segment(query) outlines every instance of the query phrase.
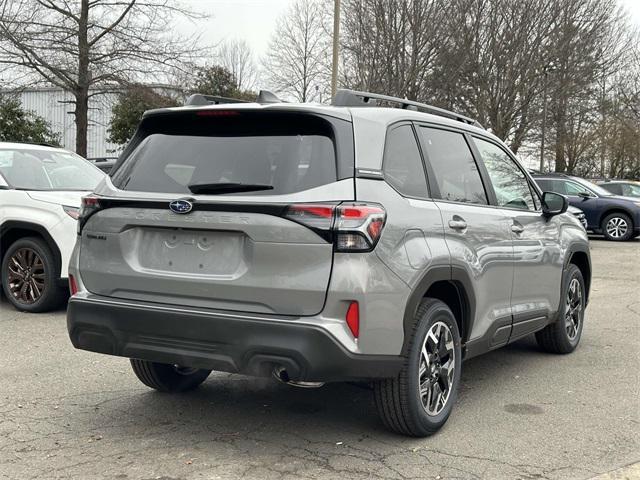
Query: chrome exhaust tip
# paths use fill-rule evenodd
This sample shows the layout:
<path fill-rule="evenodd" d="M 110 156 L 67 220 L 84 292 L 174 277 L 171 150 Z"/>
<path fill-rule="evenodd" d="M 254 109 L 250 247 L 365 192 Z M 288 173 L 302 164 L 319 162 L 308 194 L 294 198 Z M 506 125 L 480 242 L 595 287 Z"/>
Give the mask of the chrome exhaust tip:
<path fill-rule="evenodd" d="M 296 381 L 290 380 L 288 373 L 284 367 L 276 367 L 272 372 L 273 377 L 280 382 L 293 387 L 310 389 L 323 387 L 324 382 L 310 382 Z"/>

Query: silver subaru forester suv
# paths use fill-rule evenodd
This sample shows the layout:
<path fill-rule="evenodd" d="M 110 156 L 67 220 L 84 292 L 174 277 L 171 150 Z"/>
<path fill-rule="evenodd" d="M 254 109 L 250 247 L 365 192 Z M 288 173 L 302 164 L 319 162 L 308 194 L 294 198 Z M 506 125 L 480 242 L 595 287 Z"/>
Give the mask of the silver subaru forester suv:
<path fill-rule="evenodd" d="M 72 294 L 68 308 L 68 332 L 75 348 L 130 358 L 134 372 L 145 385 L 163 392 L 186 392 L 202 383 L 212 370 L 259 376 L 273 376 L 292 385 L 309 387 L 335 381 L 363 380 L 372 382 L 376 404 L 385 426 L 404 435 L 422 436 L 434 433 L 445 423 L 456 400 L 463 361 L 534 333 L 542 349 L 562 354 L 573 351 L 580 340 L 591 278 L 590 248 L 584 228 L 567 210 L 567 199 L 555 193 L 542 193 L 505 145 L 471 119 L 427 105 L 371 93 L 340 90 L 331 106 L 283 103 L 264 91 L 255 103 L 240 103 L 194 94 L 184 107 L 148 111 L 111 173 L 83 203 L 69 277 Z"/>

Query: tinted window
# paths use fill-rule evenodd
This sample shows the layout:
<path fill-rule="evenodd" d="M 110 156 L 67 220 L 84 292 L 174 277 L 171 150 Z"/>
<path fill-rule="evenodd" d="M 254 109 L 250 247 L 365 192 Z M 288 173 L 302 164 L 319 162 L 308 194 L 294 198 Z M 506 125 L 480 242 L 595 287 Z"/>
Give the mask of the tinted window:
<path fill-rule="evenodd" d="M 11 187 L 30 190 L 68 190 L 89 191 L 94 189 L 104 176 L 102 172 L 83 158 L 70 152 L 52 150 L 0 149 L 0 172 Z"/>
<path fill-rule="evenodd" d="M 628 185 L 624 185 L 624 187 L 620 184 L 615 184 L 610 186 L 614 188 L 608 188 L 607 190 L 611 191 L 611 193 L 618 194 L 618 195 L 627 194 L 624 191 L 627 186 Z"/>
<path fill-rule="evenodd" d="M 474 138 L 474 140 L 483 160 L 489 174 L 496 196 L 498 206 L 528 210 L 536 210 L 536 206 L 527 180 L 524 174 L 509 155 L 502 149 L 494 144 L 478 138 Z"/>
<path fill-rule="evenodd" d="M 549 191 L 566 195 L 566 190 L 564 182 L 556 180 L 548 179 L 542 179 L 536 178 L 535 180 L 538 185 L 543 192 Z"/>
<path fill-rule="evenodd" d="M 593 195 L 587 188 L 583 186 L 573 182 L 567 181 L 561 181 L 564 185 L 565 190 L 567 195 L 577 196 L 579 193 L 583 193 L 585 192 L 591 195 Z"/>
<path fill-rule="evenodd" d="M 539 187 L 543 192 L 550 191 L 556 191 L 552 189 L 552 184 L 551 180 L 547 180 L 538 178 L 534 178 L 534 180 Z M 556 193 L 560 193 L 562 192 L 558 192 Z"/>
<path fill-rule="evenodd" d="M 427 158 L 434 172 L 440 192 L 440 197 L 445 200 L 481 204 L 487 204 L 487 198 L 476 163 L 463 135 L 459 133 L 425 127 L 421 127 L 420 132 L 423 137 Z"/>
<path fill-rule="evenodd" d="M 622 194 L 626 196 L 633 196 L 637 197 L 640 196 L 640 185 L 630 184 L 622 184 Z"/>
<path fill-rule="evenodd" d="M 623 189 L 621 184 L 606 184 L 601 186 L 613 194 L 619 195 L 623 194 Z"/>
<path fill-rule="evenodd" d="M 408 196 L 425 198 L 427 194 L 427 184 L 421 157 L 411 125 L 403 125 L 392 129 L 388 132 L 385 149 L 384 164 L 385 179 L 402 194 Z"/>
<path fill-rule="evenodd" d="M 158 119 L 151 127 L 147 126 L 144 137 L 113 175 L 113 183 L 123 190 L 190 194 L 189 185 L 234 183 L 268 185 L 273 189 L 244 193 L 252 195 L 288 194 L 313 188 L 337 181 L 336 152 L 331 125 L 316 117 L 297 115 L 258 115 L 234 113 L 227 116 L 189 116 L 169 122 Z"/>

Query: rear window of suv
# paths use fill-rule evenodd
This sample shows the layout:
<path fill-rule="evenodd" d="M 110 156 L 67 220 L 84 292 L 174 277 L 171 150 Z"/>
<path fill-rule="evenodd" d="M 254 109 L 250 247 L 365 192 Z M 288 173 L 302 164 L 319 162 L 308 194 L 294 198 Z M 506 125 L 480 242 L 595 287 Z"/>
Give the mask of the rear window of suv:
<path fill-rule="evenodd" d="M 152 116 L 145 119 L 124 158 L 117 167 L 112 179 L 115 186 L 124 190 L 135 191 L 191 194 L 194 184 L 240 184 L 265 186 L 270 188 L 254 191 L 248 190 L 243 194 L 256 195 L 273 195 L 294 193 L 334 182 L 353 174 L 353 152 L 351 123 L 344 121 L 306 114 L 271 113 L 236 110 L 201 110 Z"/>

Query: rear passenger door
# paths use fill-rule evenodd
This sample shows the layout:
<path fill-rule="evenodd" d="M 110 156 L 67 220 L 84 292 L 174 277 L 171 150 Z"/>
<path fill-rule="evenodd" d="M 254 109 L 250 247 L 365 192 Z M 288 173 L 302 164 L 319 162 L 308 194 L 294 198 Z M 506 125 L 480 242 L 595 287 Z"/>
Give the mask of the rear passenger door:
<path fill-rule="evenodd" d="M 539 329 L 547 323 L 550 314 L 556 311 L 559 306 L 563 261 L 561 248 L 559 242 L 560 232 L 557 219 L 542 216 L 541 200 L 522 169 L 511 155 L 501 146 L 489 139 L 473 137 L 474 143 L 487 171 L 495 196 L 495 202 L 508 218 L 513 242 L 515 266 L 511 302 L 514 322 L 511 339 L 521 337 Z"/>
<path fill-rule="evenodd" d="M 475 315 L 469 336 L 469 342 L 477 341 L 492 348 L 505 344 L 508 340 L 511 328 L 511 310 L 510 301 L 513 272 L 513 250 L 509 221 L 503 210 L 491 206 L 487 192 L 470 147 L 470 136 L 458 131 L 420 125 L 418 131 L 427 167 L 432 196 L 442 213 L 446 243 L 450 251 L 453 278 L 469 278 L 475 297 Z"/>

